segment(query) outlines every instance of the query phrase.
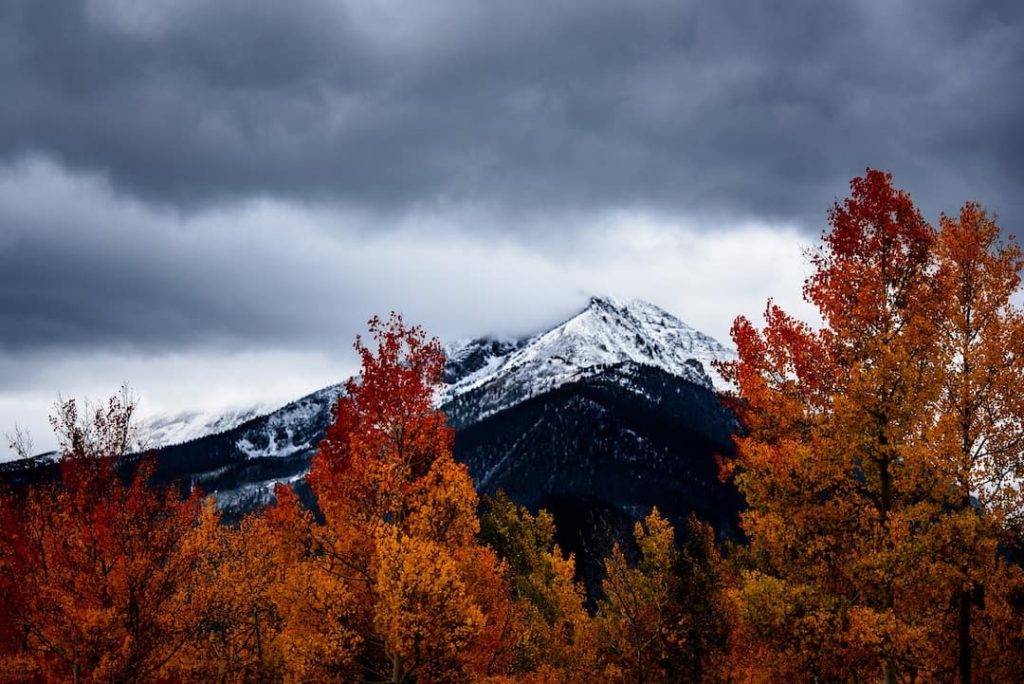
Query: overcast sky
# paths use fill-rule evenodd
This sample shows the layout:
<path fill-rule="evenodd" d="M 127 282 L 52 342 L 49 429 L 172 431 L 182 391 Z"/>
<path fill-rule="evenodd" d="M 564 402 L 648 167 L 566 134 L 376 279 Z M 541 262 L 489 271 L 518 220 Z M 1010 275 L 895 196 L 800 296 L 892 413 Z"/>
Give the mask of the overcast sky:
<path fill-rule="evenodd" d="M 932 220 L 969 199 L 981 201 L 1013 232 L 1024 218 L 1024 3 L 951 0 L 836 2 L 521 0 L 516 2 L 281 0 L 2 0 L 0 12 L 0 433 L 19 423 L 47 448 L 46 416 L 57 395 L 103 397 L 128 380 L 142 397 L 144 414 L 286 401 L 352 373 L 351 341 L 371 314 L 396 308 L 444 339 L 486 333 L 523 334 L 556 322 L 583 305 L 589 293 L 648 299 L 725 342 L 734 315 L 758 315 L 769 295 L 805 317 L 798 290 L 808 271 L 801 252 L 818 238 L 829 206 L 867 166 L 890 169 Z"/>

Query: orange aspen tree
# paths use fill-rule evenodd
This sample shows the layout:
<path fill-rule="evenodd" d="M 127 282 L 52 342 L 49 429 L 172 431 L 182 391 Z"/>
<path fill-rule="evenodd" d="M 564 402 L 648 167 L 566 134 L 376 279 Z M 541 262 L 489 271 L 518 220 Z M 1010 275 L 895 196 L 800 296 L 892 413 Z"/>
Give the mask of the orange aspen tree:
<path fill-rule="evenodd" d="M 739 591 L 744 632 L 764 656 L 765 677 L 779 681 L 842 681 L 871 679 L 876 672 L 887 684 L 914 677 L 936 659 L 934 629 L 944 596 L 932 580 L 932 564 L 923 562 L 928 526 L 940 514 L 933 458 L 925 442 L 940 388 L 934 362 L 937 307 L 932 278 L 933 231 L 905 193 L 894 188 L 889 174 L 871 170 L 851 183 L 852 195 L 832 209 L 821 249 L 812 256 L 813 273 L 805 284 L 805 298 L 818 308 L 825 326 L 816 332 L 769 302 L 763 331 L 741 317 L 732 328 L 740 360 L 722 368 L 739 392 L 731 403 L 746 431 L 737 441 L 737 458 L 727 465 L 750 507 L 743 515 L 743 528 L 750 538 L 754 568 L 744 573 Z"/>
<path fill-rule="evenodd" d="M 363 364 L 360 376 L 349 381 L 335 408 L 335 418 L 319 448 L 308 477 L 323 522 L 301 507 L 294 494 L 281 487 L 273 521 L 295 558 L 282 558 L 288 573 L 275 598 L 285 623 L 280 641 L 290 678 L 295 681 L 410 682 L 483 681 L 505 668 L 505 637 L 515 621 L 495 552 L 478 544 L 477 496 L 465 467 L 452 459 L 453 433 L 444 415 L 433 407 L 433 393 L 440 379 L 445 355 L 436 339 L 428 340 L 420 327 L 408 327 L 394 313 L 388 321 L 370 320 L 374 349 L 357 339 L 355 346 Z"/>
<path fill-rule="evenodd" d="M 738 441 L 738 458 L 727 465 L 750 505 L 742 521 L 751 538 L 750 563 L 734 596 L 742 632 L 754 654 L 743 670 L 775 681 L 868 679 L 880 670 L 883 681 L 995 681 L 993 672 L 1006 670 L 993 655 L 1019 636 L 1019 612 L 1011 604 L 1020 573 L 1000 556 L 998 544 L 1021 509 L 1020 477 L 1024 470 L 1024 406 L 1018 389 L 1024 379 L 1024 320 L 1010 298 L 1018 289 L 1022 257 L 1016 244 L 1000 242 L 999 229 L 977 204 L 967 204 L 957 218 L 943 217 L 937 233 L 926 224 L 906 194 L 893 188 L 888 174 L 871 171 L 852 182 L 852 196 L 834 208 L 804 296 L 820 310 L 824 326 L 815 331 L 769 303 L 763 331 L 740 317 L 732 329 L 740 360 L 722 368 L 739 390 L 731 401 L 747 432 Z M 975 643 L 985 652 L 983 669 L 976 668 Z"/>
<path fill-rule="evenodd" d="M 53 420 L 62 453 L 59 481 L 30 487 L 23 495 L 7 495 L 2 500 L 0 583 L 5 588 L 2 623 L 7 650 L 0 664 L 0 679 L 87 682 L 130 681 L 159 681 L 167 677 L 167 666 L 198 627 L 196 621 L 174 610 L 181 586 L 191 575 L 196 558 L 180 552 L 183 538 L 191 531 L 197 514 L 197 499 L 182 500 L 173 490 L 162 494 L 149 486 L 153 465 L 143 460 L 126 486 L 118 470 L 119 461 L 131 447 L 133 400 L 125 391 L 89 416 L 81 417 L 74 399 L 61 403 Z"/>
<path fill-rule="evenodd" d="M 279 681 L 284 671 L 278 638 L 282 621 L 272 600 L 272 588 L 283 580 L 283 567 L 275 548 L 279 541 L 261 511 L 248 515 L 235 528 L 223 525 L 212 496 L 204 504 L 197 525 L 183 541 L 182 553 L 197 559 L 192 577 L 179 594 L 174 610 L 199 622 L 195 637 L 187 642 L 171 663 L 171 671 L 181 681 L 228 682 L 260 682 Z"/>

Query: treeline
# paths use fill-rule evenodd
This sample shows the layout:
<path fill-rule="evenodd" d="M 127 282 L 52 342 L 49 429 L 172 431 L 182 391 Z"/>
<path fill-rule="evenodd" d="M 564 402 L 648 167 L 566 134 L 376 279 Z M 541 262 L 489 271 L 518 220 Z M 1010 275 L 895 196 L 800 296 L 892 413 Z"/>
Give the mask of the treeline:
<path fill-rule="evenodd" d="M 145 462 L 127 476 L 117 465 L 130 447 L 132 400 L 123 395 L 83 417 L 74 401 L 63 402 L 53 420 L 63 453 L 60 479 L 0 496 L 0 681 L 152 682 L 630 682 L 1016 682 L 1024 668 L 1024 577 L 1020 565 L 1024 445 L 1024 316 L 1014 303 L 1024 258 L 979 205 L 969 204 L 933 229 L 887 174 L 870 170 L 833 210 L 804 293 L 822 316 L 820 328 L 799 322 L 770 302 L 763 330 L 741 317 L 732 328 L 740 359 L 721 368 L 737 389 L 726 400 L 744 427 L 734 456 L 722 462 L 723 476 L 734 478 L 747 503 L 741 522 L 748 541 L 723 549 L 710 528 L 693 518 L 680 535 L 655 510 L 636 525 L 631 541 L 611 548 L 597 603 L 588 602 L 572 556 L 557 548 L 551 515 L 526 511 L 501 495 L 480 503 L 465 467 L 452 459 L 453 432 L 431 402 L 445 362 L 439 343 L 397 317 L 371 321 L 372 346 L 356 341 L 363 372 L 348 384 L 306 478 L 317 505 L 305 507 L 291 488 L 279 486 L 275 504 L 230 526 L 200 494 L 148 487 L 152 466 Z"/>

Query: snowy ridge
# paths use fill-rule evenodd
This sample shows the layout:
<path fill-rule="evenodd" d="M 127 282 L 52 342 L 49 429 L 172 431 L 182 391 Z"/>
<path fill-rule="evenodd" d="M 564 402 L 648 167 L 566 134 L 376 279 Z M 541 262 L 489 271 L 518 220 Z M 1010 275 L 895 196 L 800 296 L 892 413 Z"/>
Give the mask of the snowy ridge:
<path fill-rule="evenodd" d="M 343 390 L 343 384 L 335 384 L 301 398 L 266 416 L 265 422 L 253 431 L 246 431 L 236 442 L 237 448 L 248 458 L 286 457 L 298 453 L 315 449 L 318 438 L 314 427 L 319 423 L 326 425 L 332 407 Z"/>
<path fill-rule="evenodd" d="M 235 489 L 215 492 L 214 496 L 217 506 L 221 511 L 230 510 L 241 512 L 273 503 L 275 499 L 275 489 L 278 484 L 293 485 L 304 478 L 304 472 L 287 477 L 245 484 Z"/>
<path fill-rule="evenodd" d="M 471 392 L 490 397 L 495 405 L 481 408 L 489 413 L 587 376 L 598 369 L 624 363 L 647 365 L 711 389 L 725 389 L 725 382 L 712 366 L 712 362 L 734 360 L 735 352 L 658 307 L 640 300 L 621 303 L 609 297 L 592 297 L 584 310 L 551 330 L 518 342 L 481 338 L 450 350 L 451 357 L 464 373 L 450 372 L 439 397 L 439 404 L 445 404 Z M 471 365 L 461 363 L 467 358 L 475 359 Z"/>
<path fill-rule="evenodd" d="M 523 339 L 482 337 L 461 339 L 445 346 L 446 360 L 443 381 L 447 386 L 471 374 L 485 374 L 491 371 L 496 371 L 506 356 L 527 342 L 529 338 Z"/>

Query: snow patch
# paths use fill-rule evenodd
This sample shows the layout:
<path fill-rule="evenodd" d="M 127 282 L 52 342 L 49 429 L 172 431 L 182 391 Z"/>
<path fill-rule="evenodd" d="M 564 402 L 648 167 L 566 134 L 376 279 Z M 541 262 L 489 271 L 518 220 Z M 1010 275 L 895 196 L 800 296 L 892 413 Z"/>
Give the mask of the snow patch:
<path fill-rule="evenodd" d="M 233 408 L 225 411 L 188 411 L 170 416 L 155 416 L 141 420 L 138 427 L 140 436 L 146 448 L 158 449 L 167 446 L 191 441 L 208 435 L 220 433 L 234 428 L 254 418 L 270 413 L 274 407 L 266 404 L 254 404 L 250 406 Z"/>

